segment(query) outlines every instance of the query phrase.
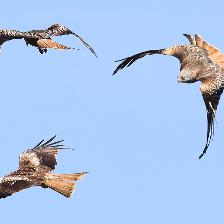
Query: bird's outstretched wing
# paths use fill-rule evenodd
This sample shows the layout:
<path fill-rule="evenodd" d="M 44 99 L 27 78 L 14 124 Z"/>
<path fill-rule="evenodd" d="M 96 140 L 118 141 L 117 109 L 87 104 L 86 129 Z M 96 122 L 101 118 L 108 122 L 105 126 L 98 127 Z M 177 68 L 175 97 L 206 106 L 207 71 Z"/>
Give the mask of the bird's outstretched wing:
<path fill-rule="evenodd" d="M 46 141 L 43 140 L 36 145 L 35 147 L 24 152 L 24 154 L 29 153 L 35 153 L 40 162 L 40 166 L 46 170 L 46 171 L 50 171 L 54 170 L 56 165 L 57 165 L 57 155 L 60 149 L 66 149 L 62 143 L 65 140 L 54 141 L 54 140 L 56 137 L 56 135 Z"/>
<path fill-rule="evenodd" d="M 208 83 L 210 90 L 208 91 L 207 92 L 206 88 L 202 89 L 201 90 L 204 101 L 206 107 L 207 113 L 207 137 L 206 144 L 202 153 L 199 157 L 199 160 L 205 154 L 214 135 L 214 124 L 216 113 L 217 107 L 219 103 L 220 97 L 223 91 L 223 87 L 221 86 L 218 88 L 214 88 L 211 92 L 211 83 Z"/>
<path fill-rule="evenodd" d="M 0 44 L 1 46 L 4 42 L 15 39 L 29 38 L 33 38 L 35 36 L 32 34 L 27 32 L 23 32 L 14 30 L 3 29 L 1 30 L 0 31 Z"/>
<path fill-rule="evenodd" d="M 33 183 L 26 178 L 25 176 L 19 176 L 19 174 L 17 170 L 17 175 L 13 175 L 13 173 L 6 176 L 0 180 L 0 199 L 3 198 L 5 198 L 12 195 L 13 194 L 17 192 L 28 188 L 34 185 L 33 184 Z"/>
<path fill-rule="evenodd" d="M 70 35 L 70 34 L 73 35 L 79 39 L 85 46 L 86 47 L 97 57 L 96 53 L 92 47 L 85 41 L 84 40 L 84 39 L 74 32 L 72 31 L 68 28 L 62 25 L 58 24 L 53 24 L 53 25 L 46 29 L 45 32 L 50 36 L 55 36 Z"/>
<path fill-rule="evenodd" d="M 186 37 L 187 37 L 191 44 L 198 46 L 200 48 L 204 49 L 208 52 L 208 56 L 211 60 L 219 65 L 224 68 L 224 55 L 219 49 L 212 45 L 208 43 L 198 34 L 196 34 L 193 36 L 189 34 L 182 34 Z"/>
<path fill-rule="evenodd" d="M 149 50 L 142 52 L 139 53 L 128 57 L 126 58 L 121 59 L 114 62 L 121 62 L 115 70 L 114 69 L 113 75 L 114 75 L 120 70 L 126 67 L 128 67 L 137 60 L 144 57 L 144 56 L 149 55 L 158 54 L 162 54 L 164 50 L 165 49 L 162 49 L 158 50 Z"/>

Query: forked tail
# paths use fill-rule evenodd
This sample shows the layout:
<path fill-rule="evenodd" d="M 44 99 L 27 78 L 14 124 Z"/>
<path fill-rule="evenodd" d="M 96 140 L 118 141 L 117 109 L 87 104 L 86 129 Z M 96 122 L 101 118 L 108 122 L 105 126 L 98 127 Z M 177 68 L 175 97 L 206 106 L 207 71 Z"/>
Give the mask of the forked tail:
<path fill-rule="evenodd" d="M 82 172 L 84 173 L 65 174 L 55 174 L 47 173 L 45 177 L 45 180 L 42 186 L 43 188 L 48 187 L 57 192 L 63 195 L 68 198 L 72 196 L 72 194 L 75 189 L 75 183 L 76 181 L 81 179 L 87 172 Z"/>
<path fill-rule="evenodd" d="M 66 46 L 56 42 L 50 39 L 41 39 L 37 41 L 37 44 L 39 48 L 52 48 L 60 50 L 79 50 L 79 49 L 68 47 L 70 46 Z"/>

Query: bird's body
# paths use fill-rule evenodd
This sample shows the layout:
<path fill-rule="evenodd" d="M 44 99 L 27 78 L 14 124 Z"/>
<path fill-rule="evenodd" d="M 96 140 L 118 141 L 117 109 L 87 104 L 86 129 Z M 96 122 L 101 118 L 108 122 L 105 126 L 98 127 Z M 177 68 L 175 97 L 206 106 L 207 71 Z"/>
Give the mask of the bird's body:
<path fill-rule="evenodd" d="M 190 44 L 180 45 L 175 45 L 169 48 L 162 49 L 158 50 L 150 50 L 119 60 L 123 62 L 119 65 L 116 69 L 113 74 L 117 73 L 121 69 L 127 66 L 129 66 L 138 59 L 143 57 L 147 55 L 158 54 L 168 55 L 173 56 L 179 59 L 181 65 L 180 72 L 178 76 L 178 82 L 185 83 L 193 83 L 199 81 L 201 81 L 200 89 L 204 100 L 207 112 L 207 119 L 208 123 L 207 132 L 207 141 L 202 154 L 198 157 L 201 158 L 205 154 L 207 150 L 214 133 L 214 126 L 215 112 L 216 112 L 220 97 L 223 91 L 224 85 L 224 56 L 218 49 L 204 41 L 199 35 L 192 36 L 188 34 L 184 34 L 190 42 Z"/>
<path fill-rule="evenodd" d="M 19 164 L 19 168 L 15 171 L 14 171 L 0 179 L 0 198 L 5 198 L 15 193 L 24 189 L 29 188 L 33 186 L 40 186 L 44 188 L 50 188 L 54 190 L 67 197 L 71 197 L 71 195 L 74 189 L 75 181 L 79 179 L 86 174 L 86 172 L 70 174 L 51 174 L 51 171 L 54 170 L 57 163 L 56 156 L 59 150 L 64 148 L 63 145 L 59 144 L 63 141 L 52 142 L 55 136 L 46 142 L 42 141 L 36 146 L 32 149 L 27 150 L 22 154 L 20 155 Z"/>

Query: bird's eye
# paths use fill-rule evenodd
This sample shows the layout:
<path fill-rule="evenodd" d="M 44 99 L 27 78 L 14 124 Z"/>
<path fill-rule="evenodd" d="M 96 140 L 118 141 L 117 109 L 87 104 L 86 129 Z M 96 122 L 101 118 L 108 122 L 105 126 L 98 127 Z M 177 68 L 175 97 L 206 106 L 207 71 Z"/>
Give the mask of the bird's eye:
<path fill-rule="evenodd" d="M 180 78 L 180 80 L 184 80 L 185 79 L 182 75 Z"/>
<path fill-rule="evenodd" d="M 24 161 L 23 164 L 24 166 L 28 166 L 30 163 L 30 161 Z"/>

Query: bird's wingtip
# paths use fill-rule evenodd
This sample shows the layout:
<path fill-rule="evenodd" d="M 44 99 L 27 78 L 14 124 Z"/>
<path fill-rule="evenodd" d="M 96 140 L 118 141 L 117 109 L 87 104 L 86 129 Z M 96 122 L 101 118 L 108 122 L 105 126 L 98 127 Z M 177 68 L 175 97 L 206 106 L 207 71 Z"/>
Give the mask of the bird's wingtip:
<path fill-rule="evenodd" d="M 202 36 L 200 34 L 196 33 L 195 36 L 197 38 L 202 38 Z"/>

